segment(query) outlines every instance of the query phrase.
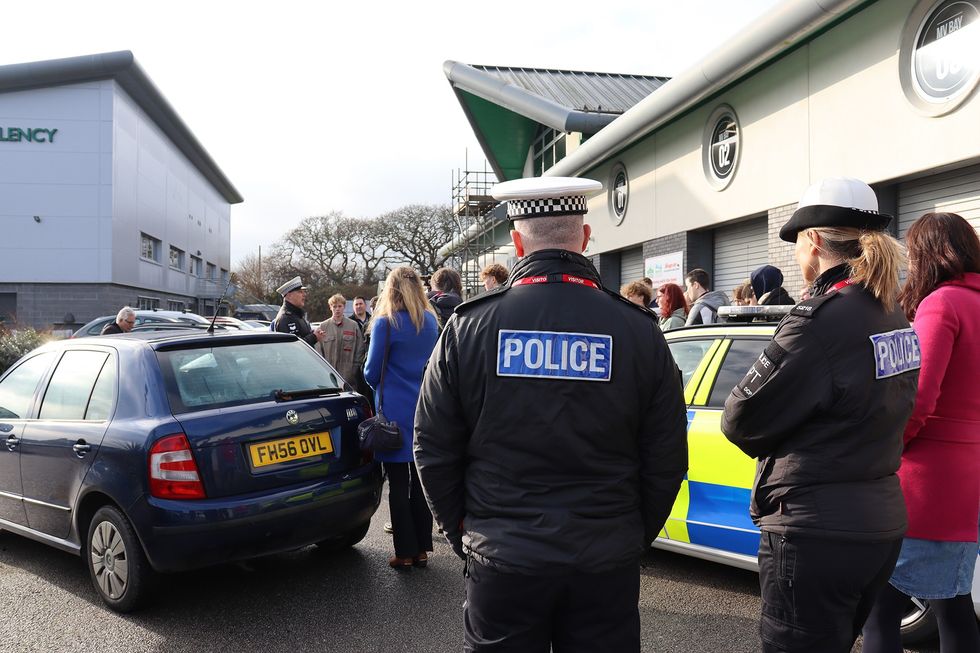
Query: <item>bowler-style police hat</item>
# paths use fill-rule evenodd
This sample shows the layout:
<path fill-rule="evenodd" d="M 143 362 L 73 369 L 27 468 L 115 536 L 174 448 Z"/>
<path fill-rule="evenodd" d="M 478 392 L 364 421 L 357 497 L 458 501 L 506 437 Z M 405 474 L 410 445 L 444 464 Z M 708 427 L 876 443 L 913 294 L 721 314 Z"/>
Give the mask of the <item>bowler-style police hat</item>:
<path fill-rule="evenodd" d="M 276 291 L 284 298 L 286 294 L 295 290 L 305 289 L 301 280 L 301 277 L 297 276 L 281 285 Z"/>
<path fill-rule="evenodd" d="M 846 227 L 874 231 L 881 231 L 887 228 L 893 216 L 878 212 L 878 200 L 873 190 L 865 183 L 857 179 L 848 177 L 832 177 L 816 182 L 806 189 L 793 216 L 780 230 L 779 235 L 782 240 L 789 242 L 796 242 L 798 233 L 807 229 L 823 227 Z"/>
<path fill-rule="evenodd" d="M 491 193 L 495 199 L 507 201 L 508 219 L 515 220 L 542 217 L 549 217 L 575 215 L 584 215 L 588 212 L 587 197 L 603 189 L 601 182 L 589 179 L 566 177 L 534 177 L 514 180 L 497 184 L 492 188 Z"/>

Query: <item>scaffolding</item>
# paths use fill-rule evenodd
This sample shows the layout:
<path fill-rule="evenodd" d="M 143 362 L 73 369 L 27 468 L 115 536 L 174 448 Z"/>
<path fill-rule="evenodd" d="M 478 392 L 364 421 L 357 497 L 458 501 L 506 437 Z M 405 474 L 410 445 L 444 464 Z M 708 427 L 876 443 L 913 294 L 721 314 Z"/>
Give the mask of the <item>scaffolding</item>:
<path fill-rule="evenodd" d="M 462 278 L 464 298 L 475 296 L 483 289 L 479 276 L 480 271 L 487 263 L 496 261 L 498 257 L 494 253 L 498 246 L 495 237 L 496 233 L 506 221 L 506 217 L 498 207 L 500 203 L 491 196 L 490 192 L 497 179 L 493 172 L 487 169 L 485 161 L 483 170 L 469 170 L 467 156 L 467 168 L 454 170 L 452 181 L 452 207 L 461 243 L 447 258 L 446 264 L 459 270 Z M 500 262 L 505 263 L 506 256 Z"/>

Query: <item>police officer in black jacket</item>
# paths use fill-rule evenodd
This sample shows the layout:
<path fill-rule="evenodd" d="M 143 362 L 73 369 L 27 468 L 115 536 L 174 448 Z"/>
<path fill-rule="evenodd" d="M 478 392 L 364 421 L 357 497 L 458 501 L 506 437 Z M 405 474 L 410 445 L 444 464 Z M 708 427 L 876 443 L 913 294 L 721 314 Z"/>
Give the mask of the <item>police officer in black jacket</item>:
<path fill-rule="evenodd" d="M 446 325 L 427 367 L 416 414 L 415 456 L 422 485 L 435 518 L 466 565 L 465 651 L 489 651 L 604 651 L 639 651 L 639 557 L 663 527 L 687 467 L 686 416 L 679 375 L 652 313 L 601 287 L 597 271 L 581 253 L 588 242 L 585 193 L 602 188 L 598 182 L 571 178 L 538 178 L 507 182 L 494 187 L 494 197 L 507 200 L 519 262 L 505 285 L 460 305 Z"/>
<path fill-rule="evenodd" d="M 903 444 L 903 430 L 914 404 L 920 360 L 918 341 L 896 300 L 902 256 L 899 244 L 884 231 L 891 217 L 879 213 L 873 189 L 853 178 L 832 178 L 816 183 L 806 191 L 797 211 L 780 231 L 781 239 L 796 243 L 795 254 L 806 281 L 811 284 L 811 298 L 798 304 L 778 327 L 772 341 L 726 401 L 721 427 L 727 437 L 747 454 L 759 459 L 750 515 L 762 531 L 759 559 L 762 597 L 761 634 L 763 652 L 849 652 L 868 615 L 875 595 L 891 575 L 906 527 L 905 506 L 897 475 Z"/>
<path fill-rule="evenodd" d="M 276 291 L 283 296 L 283 303 L 272 325 L 274 331 L 294 334 L 311 346 L 323 339 L 323 331 L 318 328 L 314 330 L 306 319 L 304 310 L 307 293 L 307 288 L 303 285 L 300 277 L 296 276 L 279 287 Z"/>

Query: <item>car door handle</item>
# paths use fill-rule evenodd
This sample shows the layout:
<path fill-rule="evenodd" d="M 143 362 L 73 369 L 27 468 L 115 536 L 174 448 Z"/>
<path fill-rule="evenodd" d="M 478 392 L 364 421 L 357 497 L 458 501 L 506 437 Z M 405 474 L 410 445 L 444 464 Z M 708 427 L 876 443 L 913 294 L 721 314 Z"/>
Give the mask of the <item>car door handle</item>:
<path fill-rule="evenodd" d="M 91 451 L 91 445 L 87 444 L 84 440 L 80 440 L 72 446 L 73 450 L 78 457 L 82 458 Z"/>
<path fill-rule="evenodd" d="M 20 444 L 20 439 L 13 435 L 9 435 L 5 442 L 8 450 L 12 451 Z"/>

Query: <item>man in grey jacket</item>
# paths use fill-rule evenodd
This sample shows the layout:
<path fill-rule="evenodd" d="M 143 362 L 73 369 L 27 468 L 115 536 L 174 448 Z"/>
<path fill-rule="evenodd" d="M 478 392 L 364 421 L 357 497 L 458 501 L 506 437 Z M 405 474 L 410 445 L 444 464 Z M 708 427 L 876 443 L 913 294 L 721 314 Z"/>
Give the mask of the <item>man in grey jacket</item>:
<path fill-rule="evenodd" d="M 719 307 L 729 305 L 729 298 L 723 291 L 710 291 L 710 277 L 705 270 L 697 268 L 690 271 L 685 278 L 686 284 L 685 294 L 692 305 L 686 321 L 686 326 L 704 324 L 711 324 L 718 321 L 717 315 Z"/>

